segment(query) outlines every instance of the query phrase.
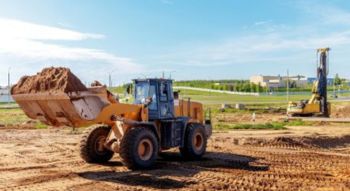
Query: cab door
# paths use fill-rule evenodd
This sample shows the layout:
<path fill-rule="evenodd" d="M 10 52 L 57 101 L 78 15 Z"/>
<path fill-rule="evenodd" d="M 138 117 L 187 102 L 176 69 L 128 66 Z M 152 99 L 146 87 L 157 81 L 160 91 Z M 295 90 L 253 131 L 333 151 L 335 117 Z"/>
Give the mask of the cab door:
<path fill-rule="evenodd" d="M 174 112 L 174 101 L 172 89 L 171 84 L 172 86 L 171 81 L 164 80 L 159 82 L 159 109 L 160 119 L 168 119 L 173 118 L 175 117 Z"/>

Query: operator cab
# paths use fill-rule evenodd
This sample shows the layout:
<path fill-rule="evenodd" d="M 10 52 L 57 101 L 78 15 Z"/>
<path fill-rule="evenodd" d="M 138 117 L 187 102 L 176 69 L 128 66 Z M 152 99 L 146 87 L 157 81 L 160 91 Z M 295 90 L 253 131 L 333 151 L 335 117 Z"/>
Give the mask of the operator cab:
<path fill-rule="evenodd" d="M 168 119 L 173 119 L 175 115 L 174 110 L 174 99 L 172 87 L 172 80 L 166 79 L 135 79 L 134 82 L 135 87 L 134 90 L 134 104 L 144 104 L 148 106 L 149 116 L 149 121 Z"/>

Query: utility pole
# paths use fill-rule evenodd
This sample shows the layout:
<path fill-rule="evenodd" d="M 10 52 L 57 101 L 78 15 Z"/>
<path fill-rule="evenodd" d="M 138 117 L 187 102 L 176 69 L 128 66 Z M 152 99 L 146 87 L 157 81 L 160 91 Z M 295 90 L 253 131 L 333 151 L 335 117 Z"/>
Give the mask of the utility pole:
<path fill-rule="evenodd" d="M 177 71 L 175 70 L 171 71 L 169 73 L 169 79 L 172 79 L 172 73 L 175 73 Z"/>
<path fill-rule="evenodd" d="M 287 85 L 286 89 L 287 99 L 287 103 L 289 103 L 289 69 L 287 69 L 287 83 L 286 87 Z"/>
<path fill-rule="evenodd" d="M 108 73 L 108 83 L 110 84 L 108 84 L 110 88 L 113 86 L 112 75 L 113 73 L 114 75 L 114 72 L 118 69 L 116 68 L 112 70 L 109 70 Z"/>
<path fill-rule="evenodd" d="M 10 96 L 11 92 L 10 93 L 11 89 L 10 91 L 11 87 L 9 86 L 11 86 L 10 77 L 10 71 L 11 67 L 9 67 L 8 70 L 8 104 L 10 104 L 10 102 L 11 96 L 10 98 L 11 94 Z"/>
<path fill-rule="evenodd" d="M 111 73 L 109 73 L 109 88 L 113 87 L 112 86 L 112 82 Z"/>
<path fill-rule="evenodd" d="M 336 98 L 337 96 L 336 97 L 335 84 L 335 77 L 333 80 L 333 97 Z"/>

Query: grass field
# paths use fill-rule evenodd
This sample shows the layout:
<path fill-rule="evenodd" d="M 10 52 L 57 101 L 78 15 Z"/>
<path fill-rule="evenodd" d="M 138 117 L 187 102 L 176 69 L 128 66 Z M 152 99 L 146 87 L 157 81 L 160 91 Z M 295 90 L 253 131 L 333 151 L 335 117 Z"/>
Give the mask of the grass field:
<path fill-rule="evenodd" d="M 19 124 L 23 123 L 29 120 L 29 118 L 25 115 L 21 109 L 17 108 L 15 109 L 0 109 L 0 124 L 6 125 Z"/>
<path fill-rule="evenodd" d="M 189 90 L 180 90 L 180 96 L 184 97 L 190 97 L 191 99 L 192 100 L 201 102 L 201 103 L 210 105 L 215 104 L 220 104 L 224 103 L 228 104 L 241 103 L 248 103 L 252 104 L 257 103 L 283 103 L 287 104 L 287 97 L 285 96 L 270 95 L 266 96 L 267 95 L 261 96 L 237 95 L 226 94 L 220 93 L 208 92 Z M 307 99 L 310 97 L 303 95 L 291 95 L 289 98 L 290 101 L 297 101 L 303 99 Z"/>
<path fill-rule="evenodd" d="M 259 103 L 287 103 L 287 99 L 286 96 L 277 96 L 273 95 L 265 96 L 259 96 L 237 95 L 227 94 L 221 93 L 207 92 L 191 90 L 180 90 L 180 95 L 182 98 L 186 98 L 190 97 L 192 99 L 190 100 L 198 101 L 204 104 L 209 105 L 215 105 L 224 103 L 228 104 L 241 103 L 252 103 L 250 104 Z M 294 95 L 290 96 L 290 101 L 295 101 L 303 99 L 308 99 L 308 96 L 302 95 Z M 113 88 L 109 90 L 113 92 L 113 93 L 117 93 L 120 94 L 124 91 L 120 88 Z"/>
<path fill-rule="evenodd" d="M 189 90 L 180 90 L 180 96 L 184 98 L 189 97 L 192 99 L 190 100 L 198 101 L 202 103 L 207 105 L 218 104 L 226 103 L 227 104 L 241 103 L 250 104 L 272 104 L 287 105 L 287 97 L 284 95 L 262 95 L 258 96 L 242 95 L 236 95 L 220 93 Z M 306 95 L 289 95 L 289 101 L 298 101 L 308 99 L 311 97 L 311 93 Z M 338 96 L 341 98 L 349 98 L 350 94 L 345 93 Z M 333 97 L 330 94 L 328 98 L 331 101 L 335 101 Z M 336 100 L 341 102 L 343 100 Z"/>
<path fill-rule="evenodd" d="M 267 129 L 279 130 L 286 129 L 285 125 L 281 123 L 267 123 L 249 124 L 228 124 L 220 123 L 214 126 L 214 130 L 225 130 L 242 129 L 252 129 L 256 130 Z"/>
<path fill-rule="evenodd" d="M 186 98 L 190 97 L 192 101 L 198 101 L 206 105 L 216 105 L 225 103 L 226 104 L 244 103 L 247 104 L 264 104 L 269 105 L 267 104 L 287 105 L 287 97 L 284 95 L 262 95 L 258 96 L 242 95 L 236 95 L 221 93 L 209 92 L 192 90 L 188 90 L 180 89 L 180 95 L 182 98 Z M 309 99 L 311 96 L 311 91 L 309 95 L 289 95 L 289 101 L 299 101 L 303 99 Z M 121 98 L 126 91 L 121 87 L 114 87 L 109 89 L 111 92 L 119 94 Z M 340 95 L 343 96 L 350 96 L 349 92 Z M 332 97 L 329 97 L 329 101 L 333 99 Z"/>
<path fill-rule="evenodd" d="M 29 118 L 28 118 L 20 108 L 12 108 L 10 109 L 0 108 L 0 125 L 3 126 L 16 126 L 21 125 L 28 122 L 31 119 Z M 38 129 L 44 129 L 48 127 L 48 126 L 38 121 L 32 121 L 32 123 L 27 125 Z"/>

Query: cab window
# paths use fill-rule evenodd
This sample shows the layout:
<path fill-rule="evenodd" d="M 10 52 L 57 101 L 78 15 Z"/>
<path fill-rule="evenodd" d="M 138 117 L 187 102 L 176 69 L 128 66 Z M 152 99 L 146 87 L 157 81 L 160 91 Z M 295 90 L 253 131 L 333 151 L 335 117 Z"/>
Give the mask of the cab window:
<path fill-rule="evenodd" d="M 142 104 L 144 103 L 146 98 L 148 97 L 149 93 L 149 84 L 147 83 L 137 83 L 135 87 L 135 99 L 134 103 L 137 104 Z"/>
<path fill-rule="evenodd" d="M 157 98 L 156 89 L 156 85 L 152 84 L 151 86 L 150 84 L 149 93 L 149 94 L 152 99 L 152 101 L 148 107 L 151 110 L 157 110 Z"/>
<path fill-rule="evenodd" d="M 169 92 L 168 91 L 168 86 L 166 82 L 161 82 L 160 85 L 160 97 L 161 101 L 167 101 L 168 99 Z"/>

